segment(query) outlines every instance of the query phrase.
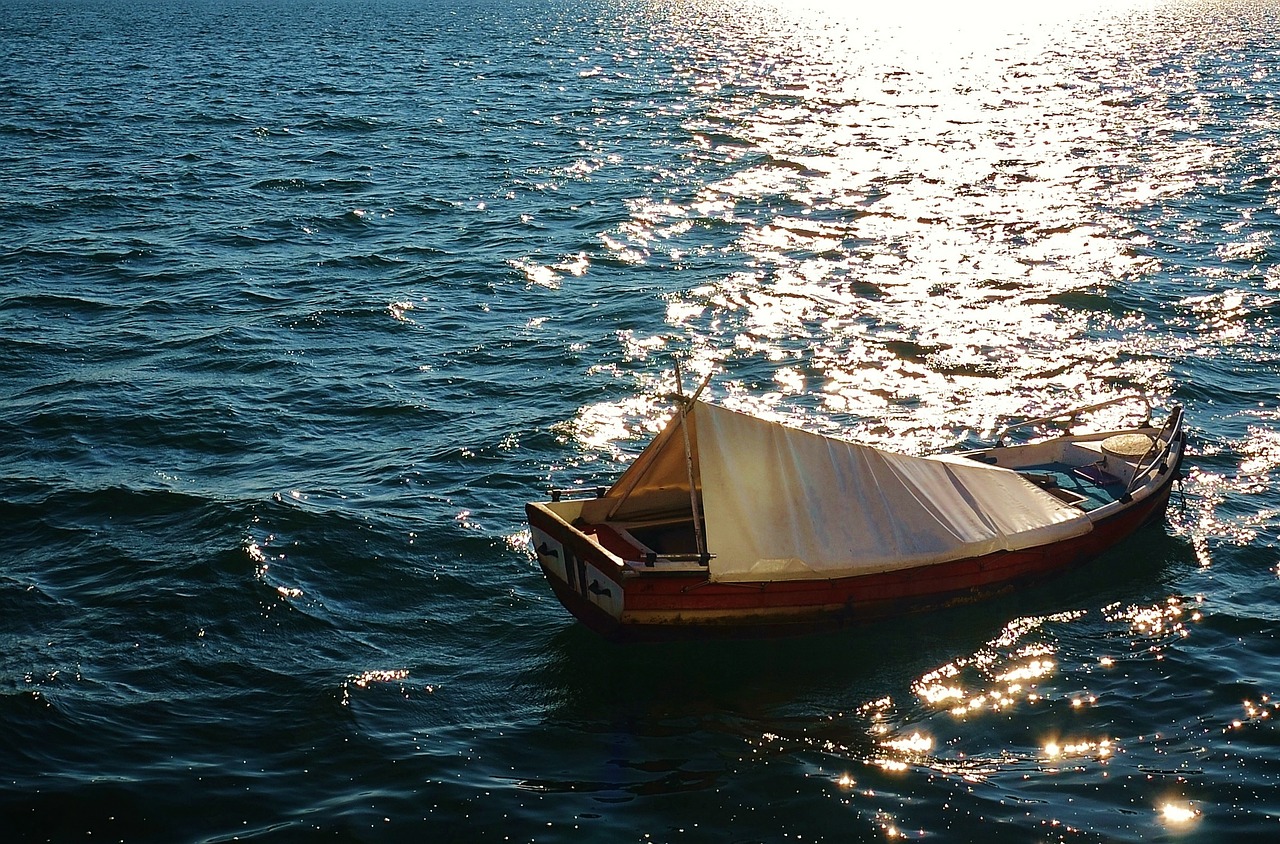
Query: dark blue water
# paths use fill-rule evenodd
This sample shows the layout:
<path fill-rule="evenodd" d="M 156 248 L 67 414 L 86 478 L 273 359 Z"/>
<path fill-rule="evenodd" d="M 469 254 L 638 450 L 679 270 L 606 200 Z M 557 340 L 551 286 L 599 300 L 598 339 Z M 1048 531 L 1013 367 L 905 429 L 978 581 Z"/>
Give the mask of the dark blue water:
<path fill-rule="evenodd" d="M 1280 832 L 1280 554 L 1280 8 L 1265 2 L 1086 4 L 1048 11 L 1001 3 L 960 9 L 911 2 L 876 11 L 817 4 L 575 0 L 175 2 L 0 0 L 0 838 L 25 841 L 434 840 L 452 841 L 1271 840 Z M 724 402 L 916 453 L 977 441 L 1009 417 L 1141 391 L 1186 406 L 1193 433 L 1190 473 L 1164 527 L 1147 531 L 1095 565 L 1032 591 L 970 608 L 837 635 L 784 641 L 615 647 L 576 626 L 550 595 L 526 547 L 522 505 L 551 485 L 607 483 L 661 423 L 676 355 Z"/>

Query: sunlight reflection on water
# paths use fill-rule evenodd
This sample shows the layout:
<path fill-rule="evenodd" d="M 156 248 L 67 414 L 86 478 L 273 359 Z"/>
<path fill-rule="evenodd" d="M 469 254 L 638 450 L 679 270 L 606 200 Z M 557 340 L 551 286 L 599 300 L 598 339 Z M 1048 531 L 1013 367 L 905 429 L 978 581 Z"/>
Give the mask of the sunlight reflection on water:
<path fill-rule="evenodd" d="M 1090 403 L 1139 387 L 1157 394 L 1168 391 L 1168 371 L 1151 342 L 1151 318 L 1136 310 L 1080 308 L 1061 298 L 1076 291 L 1105 296 L 1110 285 L 1152 273 L 1156 263 L 1118 209 L 1182 191 L 1219 151 L 1185 139 L 1173 144 L 1162 79 L 1133 66 L 1132 54 L 1155 50 L 1154 35 L 1128 14 L 1151 4 L 1035 9 L 996 3 L 962 9 L 927 3 L 848 12 L 838 4 L 756 5 L 731 27 L 730 58 L 693 55 L 695 86 L 721 93 L 688 115 L 689 157 L 724 165 L 729 172 L 683 203 L 668 197 L 642 196 L 608 244 L 625 260 L 666 251 L 673 264 L 718 247 L 703 236 L 715 222 L 729 222 L 742 269 L 671 294 L 664 351 L 691 350 L 698 371 L 722 368 L 718 399 L 757 412 L 770 409 L 810 426 L 828 423 L 856 438 L 914 452 L 942 449 L 970 432 L 990 431 L 1002 417 L 1037 414 L 1070 402 Z M 584 409 L 580 432 L 592 448 L 637 426 L 636 416 L 616 406 Z M 654 372 L 640 389 L 670 389 L 670 374 Z M 747 370 L 771 374 L 772 385 L 733 380 Z"/>
<path fill-rule="evenodd" d="M 959 7 L 914 2 L 851 12 L 843 3 L 756 4 L 714 24 L 726 36 L 713 48 L 690 33 L 679 41 L 689 50 L 685 161 L 714 173 L 687 196 L 659 179 L 606 241 L 618 260 L 661 265 L 689 278 L 666 291 L 666 325 L 655 334 L 620 332 L 623 366 L 611 371 L 635 382 L 637 396 L 588 404 L 565 429 L 587 449 L 621 460 L 648 440 L 669 409 L 660 396 L 674 387 L 670 356 L 687 353 L 687 382 L 716 371 L 711 396 L 729 406 L 907 452 L 931 452 L 990 434 L 1006 420 L 1143 391 L 1162 400 L 1182 384 L 1190 359 L 1270 362 L 1275 355 L 1256 336 L 1275 311 L 1274 223 L 1256 221 L 1274 199 L 1276 149 L 1255 168 L 1234 201 L 1187 209 L 1245 154 L 1240 144 L 1203 127 L 1219 119 L 1196 62 L 1235 43 L 1232 16 L 1151 2 L 1074 4 L 1030 9 L 1007 2 Z M 1166 598 L 1018 618 L 999 636 L 971 652 L 958 652 L 908 682 L 909 691 L 857 705 L 850 734 L 815 739 L 767 734 L 762 744 L 799 745 L 833 757 L 830 780 L 887 838 L 904 836 L 912 813 L 889 800 L 938 775 L 990 787 L 992 804 L 1057 783 L 1077 795 L 1103 794 L 1139 822 L 1081 805 L 1076 818 L 1114 824 L 1108 831 L 1140 839 L 1153 826 L 1184 829 L 1203 817 L 1197 805 L 1150 782 L 1161 776 L 1181 784 L 1200 762 L 1197 742 L 1205 730 L 1246 730 L 1276 710 L 1265 692 L 1241 704 L 1203 703 L 1195 716 L 1167 716 L 1173 699 L 1196 695 L 1206 679 L 1170 680 L 1168 662 L 1185 663 L 1207 613 L 1203 596 Z M 1274 490 L 1280 464 L 1273 410 L 1242 413 L 1239 436 L 1192 445 L 1208 466 L 1189 467 L 1189 495 L 1169 518 L 1207 572 L 1218 544 L 1275 543 L 1276 510 L 1247 505 Z M 1060 800 L 1047 808 L 1028 796 L 1026 816 L 1061 834 L 1081 832 Z M 1259 118 L 1278 116 L 1273 96 L 1258 107 Z"/>

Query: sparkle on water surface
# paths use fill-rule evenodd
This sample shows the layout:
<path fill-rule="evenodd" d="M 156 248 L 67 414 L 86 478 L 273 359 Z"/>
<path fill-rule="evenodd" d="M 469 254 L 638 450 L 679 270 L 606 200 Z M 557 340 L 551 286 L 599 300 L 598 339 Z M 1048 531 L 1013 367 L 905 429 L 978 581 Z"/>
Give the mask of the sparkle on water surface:
<path fill-rule="evenodd" d="M 1160 398 L 1176 387 L 1175 362 L 1186 353 L 1216 356 L 1223 345 L 1247 343 L 1260 314 L 1275 307 L 1276 269 L 1254 272 L 1273 246 L 1275 225 L 1255 226 L 1256 206 L 1219 210 L 1232 241 L 1219 247 L 1207 283 L 1157 286 L 1170 272 L 1152 226 L 1135 226 L 1133 214 L 1212 184 L 1242 151 L 1197 130 L 1212 117 L 1190 56 L 1223 48 L 1232 20 L 1156 3 L 1114 4 L 884 4 L 871 11 L 837 3 L 751 6 L 738 20 L 715 22 L 730 31 L 728 54 L 687 68 L 697 90 L 718 95 L 688 118 L 687 159 L 750 163 L 682 198 L 650 196 L 633 202 L 631 218 L 605 241 L 624 260 L 678 268 L 713 249 L 698 233 L 732 227 L 744 265 L 710 284 L 668 294 L 667 328 L 650 336 L 619 335 L 638 397 L 585 405 L 569 430 L 584 448 L 625 461 L 661 426 L 674 376 L 662 363 L 678 353 L 698 378 L 714 372 L 713 396 L 729 406 L 908 452 L 930 452 L 993 433 L 1003 422 L 1143 391 Z M 913 834 L 846 763 L 857 760 L 898 776 L 953 776 L 970 783 L 1069 778 L 1073 784 L 1149 776 L 1150 764 L 1125 759 L 1167 754 L 1168 737 L 1130 733 L 1110 720 L 1114 696 L 1140 709 L 1143 694 L 1176 681 L 1153 669 L 1202 619 L 1197 600 L 1175 595 L 1157 606 L 1113 606 L 1016 619 L 1000 637 L 912 682 L 913 703 L 886 697 L 854 708 L 870 740 L 764 736 L 764 746 L 797 740 L 839 758 L 833 782 L 888 839 Z M 1280 453 L 1274 409 L 1260 408 L 1237 443 L 1205 444 L 1245 454 L 1235 477 L 1191 468 L 1187 504 L 1170 519 L 1209 567 L 1215 542 L 1245 544 L 1276 535 L 1274 510 L 1225 516 L 1226 497 L 1273 492 Z M 1000 740 L 1008 712 L 1039 710 L 1049 732 Z M 1169 830 L 1194 824 L 1203 810 L 1175 798 L 1158 804 L 1158 821 Z M 1080 834 L 1087 826 L 1029 808 L 1045 833 Z M 1063 655 L 1052 630 L 1072 627 L 1097 649 Z M 989 740 L 953 739 L 946 719 L 963 719 Z M 1231 729 L 1271 712 L 1246 703 L 1247 717 L 1227 723 Z M 1273 95 L 1258 116 L 1280 117 Z M 1130 672 L 1140 678 L 1126 683 L 1105 676 Z M 1280 172 L 1273 142 L 1270 180 Z M 1096 307 L 1120 290 L 1119 304 Z M 1186 52 L 1168 60 L 1171 42 Z M 1189 216 L 1181 229 L 1207 224 Z"/>
<path fill-rule="evenodd" d="M 244 619 L 201 618 L 191 634 L 244 684 L 296 681 L 276 711 L 321 710 L 376 747 L 365 757 L 340 755 L 339 787 L 293 805 L 298 817 L 366 821 L 359 802 L 502 839 L 513 822 L 524 840 L 570 840 L 578 830 L 623 840 L 819 838 L 802 825 L 825 803 L 841 806 L 838 830 L 863 840 L 1003 834 L 1005 840 L 1138 840 L 1280 823 L 1274 788 L 1276 702 L 1266 623 L 1280 616 L 1253 594 L 1280 585 L 1280 563 L 1242 554 L 1280 545 L 1275 339 L 1280 152 L 1276 9 L 1264 2 L 850 3 L 624 3 L 556 19 L 529 36 L 421 68 L 411 85 L 482 84 L 504 75 L 502 48 L 533 51 L 564 97 L 591 92 L 560 113 L 530 114 L 518 95 L 473 98 L 462 114 L 470 129 L 539 136 L 522 153 L 573 138 L 542 160 L 478 151 L 463 179 L 414 212 L 388 197 L 351 196 L 290 175 L 268 189 L 325 205 L 325 213 L 291 207 L 265 222 L 236 203 L 229 240 L 267 241 L 277 227 L 301 250 L 232 273 L 256 297 L 268 274 L 305 288 L 326 261 L 386 265 L 370 314 L 304 302 L 283 321 L 286 341 L 248 322 L 299 369 L 369 326 L 306 343 L 307 332 L 363 320 L 404 332 L 379 353 L 409 365 L 377 373 L 412 421 L 400 439 L 428 442 L 418 464 L 370 463 L 364 442 L 284 474 L 271 506 L 247 508 L 227 592 L 252 591 L 260 627 L 244 645 L 226 632 Z M 673 356 L 682 356 L 686 386 L 714 374 L 709 394 L 723 404 L 905 452 L 933 452 L 988 437 L 1010 419 L 1139 392 L 1196 406 L 1189 472 L 1165 533 L 1143 538 L 1147 566 L 1118 585 L 1067 581 L 978 615 L 908 622 L 804 645 L 619 653 L 571 626 L 537 578 L 515 501 L 535 494 L 530 481 L 608 483 L 663 424 L 674 384 Z M 296 113 L 263 115 L 243 144 L 280 151 L 325 129 Z M 323 765 L 327 735 L 300 716 L 295 749 L 266 751 L 264 766 Z M 37 704 L 64 693 L 71 670 L 36 670 L 15 681 Z M 418 213 L 410 244 L 368 246 L 360 237 Z M 479 240 L 480 270 L 458 262 L 440 220 Z M 350 518 L 357 551 L 324 557 L 329 522 Z M 306 443 L 331 420 L 312 410 L 279 423 Z M 547 406 L 566 408 L 541 445 L 525 420 Z M 394 609 L 347 566 L 349 557 L 380 572 Z M 523 354 L 520 390 L 482 371 Z M 412 661 L 384 645 L 395 629 L 425 643 Z M 307 403 L 264 374 L 261 403 Z M 439 585 L 445 598 L 392 592 L 398 577 Z M 201 474 L 199 459 L 158 478 L 167 490 Z M 127 700 L 127 682 L 108 678 L 99 658 L 86 675 Z M 287 657 L 264 649 L 282 627 L 295 637 Z M 290 165 L 307 172 L 329 153 L 310 148 Z M 391 767 L 396 778 L 366 787 L 352 778 Z M 164 380 L 147 369 L 127 376 L 144 386 Z M 350 117 L 370 139 L 379 118 Z M 117 387 L 126 376 L 103 368 L 92 374 Z M 22 336 L 50 330 L 32 319 Z"/>
<path fill-rule="evenodd" d="M 730 27 L 730 60 L 691 67 L 700 88 L 721 93 L 688 120 L 688 159 L 750 160 L 681 203 L 670 197 L 637 199 L 631 219 L 607 240 L 609 247 L 673 269 L 711 248 L 697 233 L 732 225 L 745 266 L 712 284 L 669 295 L 668 330 L 651 337 L 627 337 L 628 359 L 645 359 L 658 350 L 691 354 L 695 372 L 725 371 L 717 386 L 724 402 L 757 412 L 770 411 L 907 451 L 931 451 L 953 444 L 964 431 L 990 433 L 1002 419 L 1111 398 L 1137 388 L 1161 395 L 1171 386 L 1164 343 L 1175 342 L 1137 308 L 1099 314 L 1060 304 L 1063 296 L 1103 294 L 1113 284 L 1139 285 L 1160 267 L 1145 235 L 1123 216 L 1134 206 L 1177 195 L 1228 151 L 1207 148 L 1178 127 L 1191 118 L 1164 107 L 1170 92 L 1132 59 L 1160 49 L 1160 33 L 1130 7 L 1030 9 L 999 3 L 972 8 L 913 3 L 869 12 L 800 4 L 758 8 Z M 665 406 L 655 403 L 637 418 L 636 406 L 584 407 L 580 430 L 591 448 L 618 439 L 621 428 L 648 432 Z M 651 367 L 638 386 L 653 393 L 673 382 Z"/>

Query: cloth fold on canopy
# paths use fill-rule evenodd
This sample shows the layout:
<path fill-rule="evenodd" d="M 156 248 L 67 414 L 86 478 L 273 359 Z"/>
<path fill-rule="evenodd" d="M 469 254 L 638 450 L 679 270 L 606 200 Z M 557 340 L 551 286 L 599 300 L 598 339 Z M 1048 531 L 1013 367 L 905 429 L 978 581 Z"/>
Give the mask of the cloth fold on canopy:
<path fill-rule="evenodd" d="M 690 413 L 697 426 L 697 466 L 700 474 L 711 578 L 720 582 L 841 577 L 975 557 L 1001 550 L 1017 550 L 1081 535 L 1093 529 L 1088 517 L 1011 471 L 956 457 L 920 457 L 898 454 L 798 430 L 699 401 Z"/>

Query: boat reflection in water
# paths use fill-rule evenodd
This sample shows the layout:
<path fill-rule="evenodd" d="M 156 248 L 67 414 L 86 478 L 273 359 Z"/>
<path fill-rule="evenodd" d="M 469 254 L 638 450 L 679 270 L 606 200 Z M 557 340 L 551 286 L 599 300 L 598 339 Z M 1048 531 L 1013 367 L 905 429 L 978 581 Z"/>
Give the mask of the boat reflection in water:
<path fill-rule="evenodd" d="M 551 500 L 526 504 L 531 540 L 542 569 L 558 598 L 584 624 L 607 637 L 640 638 L 796 633 L 855 624 L 979 599 L 1087 562 L 1165 513 L 1173 481 L 1178 478 L 1185 445 L 1182 409 L 1174 406 L 1160 426 L 1152 425 L 1149 404 L 1142 423 L 1125 429 L 1065 434 L 1025 444 L 996 446 L 955 455 L 915 457 L 803 431 L 699 400 L 680 396 L 676 413 L 612 487 L 596 489 L 596 498 L 565 498 L 556 490 Z M 1126 398 L 1022 423 L 1026 426 L 1076 417 Z"/>

